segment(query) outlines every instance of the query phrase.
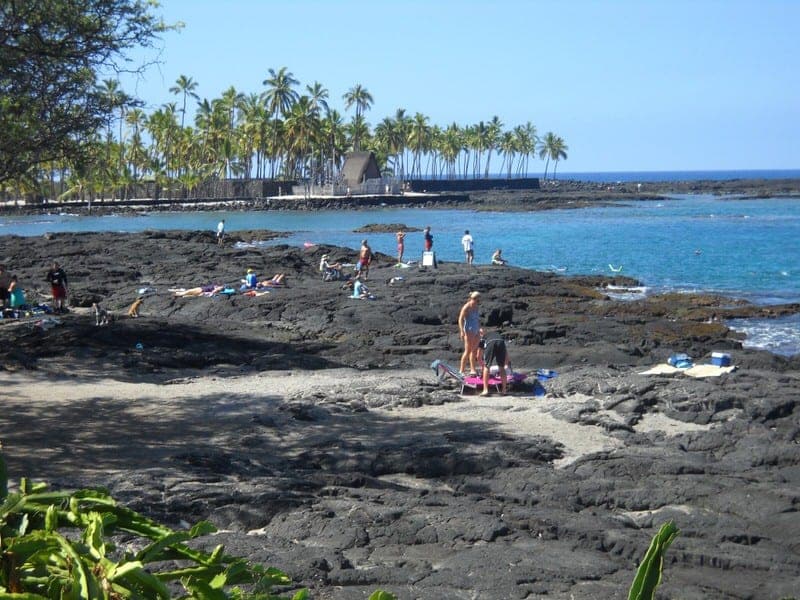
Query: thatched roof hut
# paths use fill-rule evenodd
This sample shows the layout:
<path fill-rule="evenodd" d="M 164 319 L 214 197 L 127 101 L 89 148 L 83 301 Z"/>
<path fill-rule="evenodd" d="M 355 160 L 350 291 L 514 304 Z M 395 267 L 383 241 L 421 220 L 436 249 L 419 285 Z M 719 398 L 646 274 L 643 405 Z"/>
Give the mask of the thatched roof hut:
<path fill-rule="evenodd" d="M 381 179 L 381 174 L 374 153 L 370 152 L 353 152 L 346 155 L 344 163 L 341 172 L 343 185 L 354 186 L 359 185 L 370 179 Z"/>

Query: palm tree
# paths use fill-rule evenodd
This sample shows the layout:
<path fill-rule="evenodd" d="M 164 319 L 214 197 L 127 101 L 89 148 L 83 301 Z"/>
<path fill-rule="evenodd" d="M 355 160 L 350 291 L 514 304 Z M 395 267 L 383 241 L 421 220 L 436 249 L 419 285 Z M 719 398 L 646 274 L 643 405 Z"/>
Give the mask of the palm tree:
<path fill-rule="evenodd" d="M 520 158 L 518 172 L 519 176 L 527 175 L 528 171 L 528 163 L 530 155 L 535 153 L 536 147 L 539 141 L 535 125 L 529 122 L 522 126 L 518 126 L 514 128 L 514 133 Z"/>
<path fill-rule="evenodd" d="M 397 108 L 394 119 L 394 133 L 400 165 L 399 166 L 399 177 L 404 180 L 406 172 L 405 165 L 406 152 L 409 134 L 411 126 L 411 118 L 406 115 L 406 111 L 402 108 Z"/>
<path fill-rule="evenodd" d="M 476 151 L 473 172 L 473 177 L 478 179 L 481 168 L 481 159 L 485 150 L 491 146 L 491 137 L 492 133 L 489 126 L 481 120 L 471 131 L 471 145 Z"/>
<path fill-rule="evenodd" d="M 175 85 L 169 88 L 170 92 L 177 95 L 183 94 L 181 114 L 181 128 L 184 127 L 186 108 L 187 97 L 191 97 L 196 100 L 199 100 L 199 96 L 194 91 L 198 87 L 198 83 L 191 78 L 181 74 L 176 81 Z"/>
<path fill-rule="evenodd" d="M 342 96 L 345 101 L 345 108 L 350 109 L 354 104 L 356 109 L 353 123 L 361 122 L 362 113 L 372 107 L 373 98 L 367 89 L 360 84 L 356 84 Z M 354 137 L 354 151 L 360 150 L 360 136 Z M 354 131 L 358 131 L 359 127 L 353 127 Z"/>
<path fill-rule="evenodd" d="M 440 152 L 444 161 L 448 168 L 448 178 L 451 179 L 455 178 L 457 174 L 457 169 L 456 164 L 463 149 L 463 132 L 456 123 L 452 123 L 445 130 L 440 141 Z"/>
<path fill-rule="evenodd" d="M 398 158 L 397 153 L 398 146 L 396 142 L 395 132 L 396 133 L 395 123 L 390 117 L 386 117 L 375 127 L 373 139 L 373 148 L 377 157 L 385 157 L 385 163 L 379 158 L 378 161 L 380 165 L 385 165 L 386 169 L 391 169 L 392 173 L 396 175 Z"/>
<path fill-rule="evenodd" d="M 545 181 L 547 178 L 547 170 L 550 160 L 555 161 L 553 176 L 555 180 L 555 169 L 559 160 L 568 158 L 566 152 L 568 149 L 563 139 L 552 132 L 548 132 L 543 139 L 540 146 L 539 157 L 547 159 L 544 176 Z"/>
<path fill-rule="evenodd" d="M 507 165 L 507 178 L 511 179 L 514 157 L 517 151 L 517 139 L 512 131 L 508 131 L 501 134 L 498 151 L 503 157 L 503 162 L 500 171 L 502 172 L 504 167 Z"/>
<path fill-rule="evenodd" d="M 334 109 L 330 111 L 324 120 L 321 125 L 322 133 L 329 154 L 330 168 L 326 169 L 327 173 L 325 180 L 330 182 L 334 181 L 339 170 L 341 157 L 346 152 L 346 146 L 345 127 L 343 118 L 339 112 Z"/>
<path fill-rule="evenodd" d="M 292 141 L 287 150 L 291 159 L 287 167 L 292 170 L 287 173 L 290 177 L 298 176 L 304 179 L 306 175 L 305 162 L 309 155 L 309 150 L 318 131 L 316 113 L 312 106 L 311 98 L 304 95 L 299 98 L 286 118 L 286 129 L 287 137 Z"/>
<path fill-rule="evenodd" d="M 554 162 L 553 179 L 557 178 L 556 177 L 556 173 L 558 162 L 562 159 L 566 160 L 568 157 L 566 152 L 568 149 L 568 147 L 563 139 L 558 135 L 553 146 L 551 157 L 553 158 Z"/>
<path fill-rule="evenodd" d="M 431 130 L 428 121 L 428 117 L 418 112 L 414 115 L 408 139 L 409 145 L 413 148 L 414 154 L 414 159 L 411 169 L 412 176 L 416 169 L 417 177 L 421 177 L 421 156 L 423 152 L 427 152 L 430 146 L 430 140 Z"/>
<path fill-rule="evenodd" d="M 329 96 L 328 90 L 320 83 L 315 81 L 313 84 L 305 86 L 311 101 L 310 105 L 317 121 L 317 126 L 318 134 L 321 126 L 323 111 L 326 116 L 330 109 L 327 100 Z M 312 161 L 316 166 L 312 168 L 315 178 L 319 177 L 325 163 L 324 154 L 325 145 L 322 136 L 317 135 L 314 141 L 319 143 L 316 149 L 312 147 L 311 152 L 314 159 Z M 315 160 L 318 155 L 319 161 Z"/>
<path fill-rule="evenodd" d="M 329 110 L 329 106 L 327 102 L 329 95 L 329 91 L 320 83 L 315 81 L 313 84 L 305 86 L 310 100 L 311 109 L 318 114 L 324 111 L 326 115 Z"/>
<path fill-rule="evenodd" d="M 494 115 L 488 125 L 486 135 L 486 142 L 487 158 L 485 168 L 484 178 L 488 179 L 489 173 L 491 155 L 499 141 L 502 131 L 503 125 L 498 116 Z"/>
<path fill-rule="evenodd" d="M 268 87 L 263 96 L 268 110 L 273 116 L 273 120 L 277 122 L 281 114 L 285 115 L 298 97 L 298 93 L 292 88 L 300 83 L 285 67 L 281 67 L 277 72 L 271 68 L 269 70 L 269 77 L 261 83 Z M 273 147 L 273 151 L 278 153 L 278 136 L 279 128 L 275 127 L 274 132 Z M 275 170 L 275 163 L 273 160 L 271 176 L 274 178 Z"/>
<path fill-rule="evenodd" d="M 370 133 L 369 125 L 364 118 L 362 114 L 357 117 L 354 117 L 352 121 L 344 127 L 349 136 L 350 146 L 354 151 L 359 148 L 362 140 L 366 145 L 369 141 Z"/>
<path fill-rule="evenodd" d="M 547 181 L 547 171 L 549 166 L 549 162 L 551 158 L 551 149 L 554 145 L 557 136 L 552 132 L 547 132 L 540 142 L 539 149 L 539 159 L 546 159 L 545 169 L 543 179 Z"/>

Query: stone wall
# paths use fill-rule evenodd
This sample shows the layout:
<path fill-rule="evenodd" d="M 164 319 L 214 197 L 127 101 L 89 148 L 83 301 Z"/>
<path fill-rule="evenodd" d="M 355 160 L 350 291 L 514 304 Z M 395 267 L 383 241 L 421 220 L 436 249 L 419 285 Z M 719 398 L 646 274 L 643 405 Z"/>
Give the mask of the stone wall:
<path fill-rule="evenodd" d="M 539 189 L 539 178 L 496 178 L 494 179 L 470 179 L 448 180 L 409 180 L 410 191 L 419 192 L 460 192 L 494 190 L 522 190 Z"/>

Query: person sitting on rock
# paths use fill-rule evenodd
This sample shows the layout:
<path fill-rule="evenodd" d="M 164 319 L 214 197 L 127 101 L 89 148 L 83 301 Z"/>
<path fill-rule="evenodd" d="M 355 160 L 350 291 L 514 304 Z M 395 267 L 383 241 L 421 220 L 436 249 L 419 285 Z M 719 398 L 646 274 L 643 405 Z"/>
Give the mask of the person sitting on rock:
<path fill-rule="evenodd" d="M 348 289 L 352 288 L 352 293 L 350 297 L 360 299 L 367 299 L 374 300 L 375 298 L 369 291 L 368 289 L 361 279 L 360 274 L 357 274 L 353 280 L 346 282 L 343 286 L 344 289 Z"/>
<path fill-rule="evenodd" d="M 243 289 L 254 289 L 258 287 L 258 280 L 257 275 L 252 268 L 248 268 L 245 277 Z"/>
<path fill-rule="evenodd" d="M 492 256 L 491 261 L 491 265 L 500 265 L 502 266 L 507 264 L 506 260 L 502 258 L 501 253 L 502 255 L 502 249 L 496 249 Z"/>
<path fill-rule="evenodd" d="M 323 281 L 335 281 L 341 279 L 341 263 L 335 263 L 332 264 L 328 262 L 329 254 L 323 254 L 321 258 L 319 269 L 323 274 Z"/>

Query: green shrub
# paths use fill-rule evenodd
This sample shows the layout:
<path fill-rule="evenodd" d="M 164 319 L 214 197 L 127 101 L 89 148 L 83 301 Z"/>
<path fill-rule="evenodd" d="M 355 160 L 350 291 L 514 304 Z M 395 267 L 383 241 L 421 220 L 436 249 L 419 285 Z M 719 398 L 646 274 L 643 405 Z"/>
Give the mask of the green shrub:
<path fill-rule="evenodd" d="M 671 520 L 661 526 L 658 532 L 653 538 L 649 548 L 637 571 L 636 576 L 629 592 L 628 600 L 653 600 L 656 589 L 660 582 L 663 568 L 664 553 L 680 531 Z"/>
<path fill-rule="evenodd" d="M 251 564 L 243 559 L 226 555 L 221 544 L 210 553 L 190 548 L 186 542 L 217 530 L 208 522 L 198 523 L 188 531 L 174 531 L 116 503 L 105 491 L 83 490 L 74 492 L 48 491 L 46 484 L 31 484 L 25 479 L 21 480 L 18 492 L 9 493 L 6 465 L 0 455 L 0 599 L 37 600 L 50 598 L 119 600 L 166 599 L 173 597 L 168 584 L 175 590 L 182 588 L 181 598 L 212 600 L 287 600 L 270 592 L 275 585 L 291 585 L 290 578 L 279 570 Z M 134 536 L 138 551 L 115 547 L 110 536 L 121 533 Z M 306 589 L 293 595 L 293 600 L 305 600 L 308 596 Z M 242 590 L 238 585 L 248 585 L 249 591 Z"/>

